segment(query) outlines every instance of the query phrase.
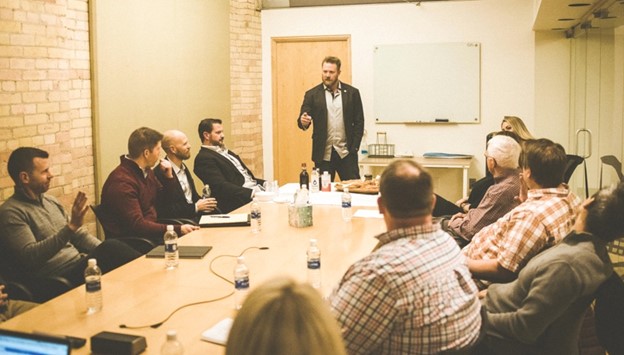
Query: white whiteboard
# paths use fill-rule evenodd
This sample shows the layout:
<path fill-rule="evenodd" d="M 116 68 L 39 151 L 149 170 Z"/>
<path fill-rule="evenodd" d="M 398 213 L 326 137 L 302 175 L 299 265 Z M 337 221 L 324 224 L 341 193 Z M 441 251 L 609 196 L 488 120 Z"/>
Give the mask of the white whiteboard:
<path fill-rule="evenodd" d="M 480 116 L 480 43 L 419 43 L 417 44 L 387 45 L 376 46 L 374 50 L 374 104 L 376 123 L 426 122 L 479 123 Z"/>

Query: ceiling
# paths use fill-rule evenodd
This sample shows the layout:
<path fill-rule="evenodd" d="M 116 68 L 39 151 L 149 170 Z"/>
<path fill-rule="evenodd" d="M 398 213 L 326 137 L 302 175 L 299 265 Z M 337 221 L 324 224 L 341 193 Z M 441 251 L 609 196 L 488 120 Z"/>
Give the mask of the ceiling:
<path fill-rule="evenodd" d="M 541 0 L 536 16 L 533 28 L 536 31 L 567 30 L 573 35 L 572 28 L 576 29 L 590 27 L 595 28 L 609 28 L 618 27 L 624 25 L 624 0 Z"/>
<path fill-rule="evenodd" d="M 535 0 L 538 5 L 533 30 L 538 31 L 565 31 L 568 37 L 574 36 L 574 32 L 582 28 L 612 28 L 624 25 L 624 0 Z M 472 0 L 347 0 L 257 0 L 263 9 L 322 6 L 368 4 L 391 3 L 412 3 L 418 5 L 422 2 L 445 1 L 474 1 Z"/>
<path fill-rule="evenodd" d="M 462 1 L 460 0 L 423 0 L 419 1 L 413 0 L 262 0 L 262 8 L 265 9 L 292 7 L 302 7 L 321 6 L 344 5 L 374 4 L 383 3 L 411 3 L 418 4 L 422 2 L 441 1 Z"/>

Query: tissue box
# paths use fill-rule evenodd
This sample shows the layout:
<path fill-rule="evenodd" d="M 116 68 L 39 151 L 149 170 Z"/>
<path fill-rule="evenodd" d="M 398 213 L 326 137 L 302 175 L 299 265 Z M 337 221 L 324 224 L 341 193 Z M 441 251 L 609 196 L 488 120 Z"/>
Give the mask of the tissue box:
<path fill-rule="evenodd" d="M 288 207 L 288 213 L 289 225 L 295 227 L 299 228 L 308 227 L 313 225 L 313 210 L 312 205 L 308 204 L 304 205 L 298 205 L 290 204 Z"/>

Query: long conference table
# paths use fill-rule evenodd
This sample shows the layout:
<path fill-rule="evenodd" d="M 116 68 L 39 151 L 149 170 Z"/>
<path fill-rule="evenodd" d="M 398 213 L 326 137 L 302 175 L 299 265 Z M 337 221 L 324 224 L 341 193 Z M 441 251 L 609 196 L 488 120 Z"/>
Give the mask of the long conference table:
<path fill-rule="evenodd" d="M 148 342 L 145 354 L 159 354 L 168 330 L 175 328 L 187 354 L 223 354 L 226 347 L 201 340 L 201 333 L 227 317 L 236 317 L 233 295 L 217 301 L 188 307 L 180 310 L 158 328 L 122 329 L 118 325 L 138 326 L 159 323 L 177 308 L 186 304 L 216 299 L 232 294 L 233 286 L 213 274 L 209 269 L 210 262 L 217 257 L 212 266 L 216 272 L 232 280 L 236 257 L 221 257 L 221 255 L 238 255 L 245 249 L 251 247 L 268 247 L 268 250 L 249 249 L 244 255 L 249 268 L 251 289 L 265 281 L 279 275 L 287 275 L 304 282 L 307 276 L 306 251 L 310 238 L 317 238 L 321 251 L 322 295 L 328 295 L 351 264 L 370 253 L 377 241 L 374 236 L 386 230 L 383 219 L 372 216 L 364 218 L 354 217 L 350 223 L 341 219 L 340 192 L 322 192 L 310 195 L 313 206 L 313 226 L 305 228 L 290 227 L 288 223 L 288 203 L 261 202 L 262 220 L 262 232 L 254 235 L 249 227 L 202 228 L 179 239 L 179 245 L 206 245 L 214 247 L 203 259 L 180 259 L 179 268 L 165 271 L 163 259 L 141 257 L 103 276 L 102 283 L 104 304 L 102 312 L 91 315 L 85 313 L 85 286 L 78 287 L 26 313 L 0 324 L 1 328 L 28 332 L 37 331 L 88 338 L 102 331 L 107 331 L 144 336 Z M 353 211 L 358 214 L 375 210 L 376 196 L 353 194 Z M 90 354 L 90 341 L 85 346 L 71 352 L 77 354 Z M 247 213 L 250 206 L 245 206 L 233 213 Z"/>

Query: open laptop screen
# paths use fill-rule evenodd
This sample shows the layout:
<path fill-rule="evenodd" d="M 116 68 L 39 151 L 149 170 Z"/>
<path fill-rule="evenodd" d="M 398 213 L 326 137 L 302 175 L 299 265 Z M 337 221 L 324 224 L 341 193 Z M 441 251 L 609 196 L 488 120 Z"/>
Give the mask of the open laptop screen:
<path fill-rule="evenodd" d="M 2 355 L 6 354 L 53 355 L 69 355 L 71 350 L 69 341 L 62 338 L 52 337 L 36 334 L 11 331 L 3 329 L 0 329 L 0 354 Z"/>

